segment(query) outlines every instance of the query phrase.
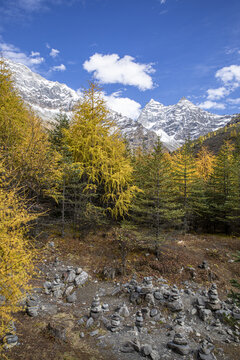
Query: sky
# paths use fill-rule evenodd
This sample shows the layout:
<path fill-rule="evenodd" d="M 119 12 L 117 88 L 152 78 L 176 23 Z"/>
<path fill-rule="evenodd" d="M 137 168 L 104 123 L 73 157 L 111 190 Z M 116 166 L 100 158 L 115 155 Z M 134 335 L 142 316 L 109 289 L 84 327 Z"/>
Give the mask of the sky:
<path fill-rule="evenodd" d="M 3 56 L 24 64 L 47 79 L 64 83 L 75 90 L 86 88 L 89 81 L 97 81 L 102 88 L 107 102 L 113 109 L 133 118 L 137 118 L 141 109 L 152 99 L 167 105 L 175 104 L 184 96 L 195 104 L 208 111 L 218 114 L 232 114 L 240 112 L 240 1 L 236 0 L 28 0 L 0 0 L 0 51 Z"/>

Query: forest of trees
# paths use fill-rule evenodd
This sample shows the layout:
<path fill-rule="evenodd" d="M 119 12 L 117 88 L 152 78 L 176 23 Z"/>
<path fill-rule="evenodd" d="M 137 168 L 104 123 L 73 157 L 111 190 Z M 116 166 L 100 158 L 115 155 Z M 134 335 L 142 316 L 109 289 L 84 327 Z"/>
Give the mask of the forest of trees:
<path fill-rule="evenodd" d="M 149 228 L 152 233 L 156 246 L 156 251 L 164 233 L 174 229 L 185 233 L 189 231 L 239 233 L 240 203 L 240 141 L 236 140 L 235 146 L 228 141 L 223 144 L 218 155 L 214 156 L 207 148 L 202 147 L 196 156 L 189 141 L 172 154 L 163 151 L 160 139 L 149 153 L 140 148 L 134 151 L 127 149 L 125 142 L 115 124 L 109 120 L 107 107 L 102 98 L 100 89 L 93 83 L 85 90 L 83 99 L 75 106 L 71 120 L 61 112 L 53 123 L 50 130 L 45 127 L 43 122 L 26 106 L 14 87 L 11 75 L 3 60 L 0 60 L 0 232 L 1 236 L 0 251 L 0 339 L 5 333 L 13 312 L 18 309 L 20 299 L 28 290 L 28 281 L 33 274 L 35 253 L 33 249 L 30 229 L 44 216 L 49 216 L 58 221 L 63 236 L 67 227 L 72 227 L 76 233 L 103 224 L 120 224 L 123 218 L 136 225 Z"/>

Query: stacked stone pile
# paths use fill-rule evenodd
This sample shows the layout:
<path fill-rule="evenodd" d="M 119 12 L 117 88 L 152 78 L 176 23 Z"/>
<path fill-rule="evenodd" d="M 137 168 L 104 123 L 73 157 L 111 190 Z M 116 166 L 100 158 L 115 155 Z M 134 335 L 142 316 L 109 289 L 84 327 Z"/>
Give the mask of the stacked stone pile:
<path fill-rule="evenodd" d="M 167 346 L 175 352 L 181 355 L 185 355 L 189 354 L 190 350 L 187 339 L 186 338 L 183 333 L 176 333 L 172 341 L 167 344 Z"/>
<path fill-rule="evenodd" d="M 29 316 L 34 317 L 38 316 L 39 310 L 39 301 L 37 297 L 38 296 L 31 295 L 27 298 L 26 303 L 26 311 Z"/>
<path fill-rule="evenodd" d="M 89 277 L 88 274 L 79 267 L 75 269 L 70 266 L 66 271 L 62 272 L 61 276 L 58 274 L 56 274 L 53 282 L 47 281 L 43 284 L 44 292 L 47 295 L 52 295 L 54 298 L 59 299 L 66 297 L 67 302 L 72 303 L 77 300 L 76 292 L 75 294 L 74 289 L 83 285 L 86 283 Z"/>
<path fill-rule="evenodd" d="M 100 299 L 98 295 L 97 293 L 93 300 L 91 305 L 90 314 L 90 318 L 91 316 L 94 320 L 99 318 L 102 312 L 102 307 L 100 303 Z"/>

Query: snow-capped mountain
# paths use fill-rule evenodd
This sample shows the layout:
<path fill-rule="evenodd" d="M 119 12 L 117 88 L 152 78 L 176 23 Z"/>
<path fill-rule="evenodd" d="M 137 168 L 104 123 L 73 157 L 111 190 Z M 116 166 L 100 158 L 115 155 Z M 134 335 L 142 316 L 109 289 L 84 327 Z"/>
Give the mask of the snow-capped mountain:
<path fill-rule="evenodd" d="M 221 116 L 207 112 L 195 105 L 185 98 L 183 98 L 175 105 L 166 106 L 152 99 L 150 101 L 144 108 L 139 116 L 138 120 L 146 129 L 154 131 L 157 135 L 161 135 L 162 129 L 166 132 L 168 136 L 172 137 L 175 141 L 182 143 L 189 137 L 191 139 L 197 139 L 199 136 L 215 130 L 225 125 L 231 120 L 231 116 Z"/>
<path fill-rule="evenodd" d="M 30 105 L 37 114 L 44 120 L 49 122 L 54 120 L 56 116 L 61 111 L 69 116 L 73 115 L 71 111 L 75 103 L 81 99 L 81 94 L 68 87 L 67 85 L 56 82 L 50 81 L 35 73 L 25 66 L 21 64 L 5 59 L 8 66 L 13 75 L 16 86 L 20 94 L 26 103 Z M 158 138 L 155 132 L 147 129 L 140 123 L 124 116 L 110 109 L 110 118 L 114 120 L 124 136 L 130 143 L 132 147 L 137 147 L 144 144 L 146 148 L 151 148 Z M 180 145 L 175 141 L 162 130 L 162 141 L 164 146 L 170 151 L 175 149 Z"/>
<path fill-rule="evenodd" d="M 60 110 L 67 113 L 70 113 L 73 106 L 80 98 L 80 95 L 75 91 L 64 84 L 47 80 L 38 74 L 33 72 L 25 65 L 5 59 L 5 61 L 12 73 L 15 83 L 20 94 L 26 103 L 27 103 L 45 120 L 53 120 Z"/>
<path fill-rule="evenodd" d="M 136 147 L 144 144 L 145 148 L 151 148 L 159 135 L 164 147 L 171 151 L 179 147 L 184 141 L 188 137 L 195 139 L 202 135 L 221 127 L 231 120 L 231 116 L 221 116 L 209 113 L 201 109 L 183 97 L 176 105 L 165 106 L 157 101 L 152 100 L 145 106 L 137 120 L 130 119 L 110 109 L 110 118 L 114 120 L 132 147 Z M 61 83 L 50 81 L 35 73 L 22 64 L 16 63 L 9 60 L 5 60 L 8 66 L 13 75 L 17 89 L 22 97 L 43 120 L 52 121 L 56 116 L 61 111 L 71 116 L 74 104 L 81 99 L 81 94 Z"/>

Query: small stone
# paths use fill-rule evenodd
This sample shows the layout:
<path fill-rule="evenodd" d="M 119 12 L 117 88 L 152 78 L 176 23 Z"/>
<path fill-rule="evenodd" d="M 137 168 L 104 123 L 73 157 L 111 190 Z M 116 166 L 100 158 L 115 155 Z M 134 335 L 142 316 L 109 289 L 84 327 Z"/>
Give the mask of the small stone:
<path fill-rule="evenodd" d="M 73 293 L 68 295 L 66 300 L 67 300 L 68 303 L 73 303 L 77 301 L 77 297 L 76 292 Z"/>
<path fill-rule="evenodd" d="M 150 316 L 152 317 L 156 317 L 154 316 L 158 315 L 158 310 L 155 308 L 150 311 Z"/>
<path fill-rule="evenodd" d="M 129 317 L 130 314 L 128 308 L 125 303 L 124 303 L 122 307 L 121 307 L 119 311 L 119 315 L 124 317 L 126 317 L 124 318 Z"/>
<path fill-rule="evenodd" d="M 53 292 L 53 296 L 58 299 L 61 299 L 63 295 L 63 291 L 61 289 L 57 289 Z"/>
<path fill-rule="evenodd" d="M 73 283 L 76 277 L 76 274 L 74 270 L 70 270 L 68 273 L 68 275 L 66 281 L 69 283 Z"/>
<path fill-rule="evenodd" d="M 85 271 L 82 271 L 80 274 L 75 277 L 74 282 L 76 286 L 80 286 L 85 284 L 88 279 L 89 276 L 88 275 Z"/>
<path fill-rule="evenodd" d="M 211 310 L 207 309 L 203 309 L 201 307 L 198 311 L 198 312 L 200 319 L 204 321 L 204 322 L 209 321 L 210 321 L 212 317 L 212 314 Z"/>
<path fill-rule="evenodd" d="M 197 313 L 197 309 L 195 308 L 194 307 L 191 311 L 192 316 L 193 315 L 196 315 Z"/>
<path fill-rule="evenodd" d="M 18 336 L 16 335 L 10 334 L 12 335 L 6 335 L 4 338 L 4 343 L 5 341 L 8 345 L 12 345 L 13 346 L 17 344 L 18 342 Z"/>
<path fill-rule="evenodd" d="M 141 311 L 137 311 L 136 315 L 136 319 L 135 324 L 138 329 L 142 328 L 143 326 L 143 319 Z"/>
<path fill-rule="evenodd" d="M 51 287 L 52 285 L 50 281 L 46 281 L 45 283 L 44 281 L 43 287 L 46 289 L 51 289 Z"/>
<path fill-rule="evenodd" d="M 99 331 L 98 329 L 95 330 L 90 333 L 90 337 L 91 335 L 92 337 L 98 335 Z"/>
<path fill-rule="evenodd" d="M 66 292 L 64 292 L 66 296 L 70 295 L 72 292 L 74 288 L 73 286 L 68 286 L 65 291 Z"/>
<path fill-rule="evenodd" d="M 94 320 L 91 316 L 87 321 L 86 323 L 86 327 L 88 328 L 92 326 L 94 322 Z"/>
<path fill-rule="evenodd" d="M 148 293 L 147 295 L 146 293 L 145 299 L 148 304 L 149 305 L 153 305 L 154 307 L 155 304 L 154 295 L 150 293 Z"/>
<path fill-rule="evenodd" d="M 163 298 L 162 294 L 158 291 L 157 290 L 154 294 L 155 299 L 157 300 L 161 300 Z"/>
<path fill-rule="evenodd" d="M 78 267 L 75 271 L 76 275 L 80 275 L 82 272 L 83 271 L 81 267 Z"/>
<path fill-rule="evenodd" d="M 141 347 L 141 351 L 144 357 L 145 356 L 149 356 L 151 354 L 152 350 L 152 349 L 151 345 L 147 344 L 145 344 Z"/>
<path fill-rule="evenodd" d="M 77 324 L 80 326 L 84 324 L 87 320 L 89 318 L 85 317 L 83 317 L 77 321 Z"/>
<path fill-rule="evenodd" d="M 102 309 L 104 312 L 108 312 L 109 310 L 109 304 L 105 303 L 102 305 Z"/>
<path fill-rule="evenodd" d="M 115 288 L 112 293 L 112 296 L 114 296 L 118 295 L 121 291 L 121 287 L 119 286 Z"/>
<path fill-rule="evenodd" d="M 39 308 L 38 306 L 30 306 L 32 307 L 27 307 L 26 311 L 29 316 L 34 317 L 38 316 L 38 312 Z"/>

